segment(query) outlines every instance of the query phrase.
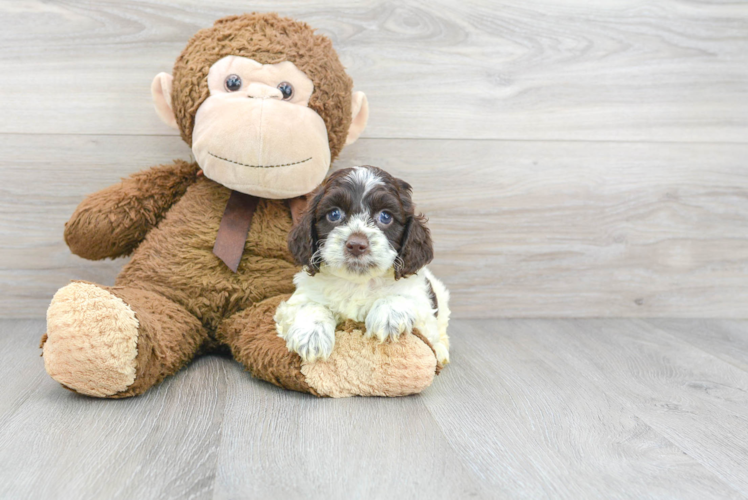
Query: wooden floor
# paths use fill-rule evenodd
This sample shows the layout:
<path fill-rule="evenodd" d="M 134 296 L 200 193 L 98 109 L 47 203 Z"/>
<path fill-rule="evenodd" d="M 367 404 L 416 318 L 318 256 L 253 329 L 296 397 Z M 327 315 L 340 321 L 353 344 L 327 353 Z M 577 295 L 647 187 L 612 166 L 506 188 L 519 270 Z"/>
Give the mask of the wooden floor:
<path fill-rule="evenodd" d="M 455 320 L 453 362 L 422 395 L 396 399 L 360 398 L 333 400 L 284 391 L 251 378 L 231 359 L 214 356 L 202 357 L 185 370 L 140 398 L 116 401 L 86 398 L 66 391 L 46 376 L 36 343 L 44 328 L 43 320 L 0 321 L 0 465 L 0 498 L 69 499 L 132 498 L 144 499 L 268 498 L 386 498 L 747 498 L 748 489 L 748 320 Z"/>

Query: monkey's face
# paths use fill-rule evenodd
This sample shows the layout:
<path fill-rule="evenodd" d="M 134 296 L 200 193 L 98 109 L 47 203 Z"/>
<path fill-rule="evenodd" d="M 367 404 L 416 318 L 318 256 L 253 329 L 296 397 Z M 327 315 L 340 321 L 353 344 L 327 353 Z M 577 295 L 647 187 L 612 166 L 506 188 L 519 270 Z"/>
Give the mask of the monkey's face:
<path fill-rule="evenodd" d="M 309 193 L 321 183 L 330 167 L 331 153 L 326 124 L 320 115 L 308 105 L 314 91 L 314 82 L 290 61 L 273 64 L 262 64 L 250 58 L 230 55 L 215 62 L 210 68 L 207 79 L 209 94 L 196 111 L 192 133 L 192 151 L 205 176 L 233 190 L 264 198 L 281 199 L 291 198 Z M 170 125 L 177 126 L 171 103 L 172 76 L 161 72 L 153 82 L 152 90 L 158 114 Z M 352 96 L 352 120 L 345 143 L 353 143 L 364 128 L 368 114 L 368 108 L 364 94 L 356 91 Z"/>
<path fill-rule="evenodd" d="M 227 56 L 215 63 L 209 71 L 208 84 L 210 95 L 199 108 L 195 117 L 192 148 L 195 158 L 207 177 L 234 190 L 267 198 L 290 198 L 308 193 L 321 183 L 330 167 L 330 152 L 326 127 L 321 117 L 307 105 L 314 89 L 312 81 L 291 62 L 263 65 L 251 59 L 235 56 Z"/>

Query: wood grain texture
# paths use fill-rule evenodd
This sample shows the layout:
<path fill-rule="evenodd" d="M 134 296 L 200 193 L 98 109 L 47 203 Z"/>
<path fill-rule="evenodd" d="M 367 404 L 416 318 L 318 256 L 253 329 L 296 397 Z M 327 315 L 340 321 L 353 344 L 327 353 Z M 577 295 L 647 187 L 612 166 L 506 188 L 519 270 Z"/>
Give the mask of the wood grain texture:
<path fill-rule="evenodd" d="M 695 460 L 637 414 L 626 399 L 619 396 L 633 377 L 622 380 L 621 387 L 613 387 L 607 376 L 578 371 L 566 356 L 582 364 L 595 362 L 564 340 L 549 344 L 549 337 L 556 335 L 555 322 L 483 320 L 457 322 L 452 329 L 453 349 L 452 362 L 431 388 L 425 402 L 458 454 L 499 497 L 514 498 L 743 498 L 740 494 Z M 693 419 L 711 422 L 711 412 L 702 407 Z M 623 329 L 631 327 L 631 322 L 616 319 L 613 323 Z M 583 320 L 568 321 L 571 326 L 589 324 Z M 615 361 L 626 363 L 629 358 L 622 354 Z M 664 366 L 661 361 L 650 368 L 655 371 Z"/>
<path fill-rule="evenodd" d="M 745 317 L 748 312 L 748 173 L 744 167 L 748 145 L 690 144 L 671 145 L 574 142 L 380 140 L 367 139 L 346 149 L 336 167 L 373 163 L 407 179 L 414 187 L 419 208 L 429 216 L 437 253 L 432 269 L 452 289 L 452 309 L 457 317 L 532 317 L 655 316 Z M 111 284 L 123 261 L 91 262 L 72 256 L 62 240 L 63 224 L 86 194 L 102 188 L 139 169 L 177 158 L 190 159 L 190 151 L 177 137 L 0 135 L 0 174 L 5 180 L 0 190 L 0 317 L 38 317 L 43 315 L 53 292 L 73 278 Z"/>
<path fill-rule="evenodd" d="M 191 35 L 220 17 L 248 10 L 275 11 L 307 21 L 331 38 L 359 88 L 368 94 L 373 112 L 365 137 L 422 138 L 747 142 L 748 118 L 748 5 L 734 2 L 669 1 L 656 3 L 620 0 L 556 2 L 550 0 L 485 2 L 423 1 L 412 2 L 366 1 L 212 1 L 27 1 L 3 0 L 0 4 L 0 116 L 0 133 L 174 134 L 153 113 L 148 87 L 155 73 L 168 70 Z"/>
<path fill-rule="evenodd" d="M 594 382 L 601 392 L 612 397 L 613 401 L 622 405 L 694 460 L 744 496 L 748 496 L 748 470 L 745 466 L 748 453 L 748 373 L 714 356 L 656 328 L 643 321 L 624 322 L 606 319 L 586 321 L 562 320 L 535 320 L 523 324 L 525 332 L 536 331 L 546 332 L 541 342 L 523 342 L 541 359 L 567 364 L 579 373 L 579 378 Z M 491 332 L 498 332 L 503 323 L 496 322 Z M 483 324 L 480 329 L 490 328 Z"/>
<path fill-rule="evenodd" d="M 748 372 L 687 341 L 703 330 L 732 332 L 713 346 L 738 358 L 748 356 L 748 322 L 703 320 L 456 320 L 453 325 L 453 361 L 419 397 L 324 399 L 281 390 L 249 377 L 233 359 L 215 356 L 203 357 L 144 396 L 127 400 L 98 400 L 71 394 L 46 376 L 37 346 L 44 320 L 0 321 L 0 464 L 0 498 L 68 499 L 129 498 L 143 499 L 335 498 L 637 498 L 747 498 L 748 418 Z"/>
<path fill-rule="evenodd" d="M 392 399 L 378 398 L 320 399 L 305 394 L 291 393 L 265 383 L 254 382 L 236 365 L 231 369 L 238 374 L 230 378 L 221 439 L 222 445 L 217 464 L 215 498 L 351 499 L 436 498 L 493 498 L 457 458 L 419 396 Z"/>
<path fill-rule="evenodd" d="M 691 344 L 743 370 L 748 372 L 748 324 L 742 320 L 688 320 L 667 318 L 669 319 L 653 319 L 646 321 L 660 330 L 676 337 L 680 340 Z"/>
<path fill-rule="evenodd" d="M 38 347 L 39 338 L 44 331 L 44 321 L 0 323 L 0 337 L 16 346 L 24 355 L 21 362 L 10 359 L 15 350 L 3 350 L 0 366 L 15 362 L 24 367 L 5 377 L 2 401 L 19 396 L 4 391 L 40 378 L 36 388 L 30 387 L 23 403 L 17 408 L 0 407 L 5 413 L 0 416 L 0 498 L 75 499 L 127 498 L 190 499 L 212 498 L 215 464 L 226 392 L 225 360 L 215 357 L 202 358 L 191 366 L 140 398 L 125 400 L 100 400 L 78 395 L 64 389 L 45 374 Z"/>
<path fill-rule="evenodd" d="M 42 382 L 48 379 L 44 370 L 40 370 L 39 345 L 39 339 L 44 331 L 45 326 L 42 321 L 6 320 L 0 320 L 0 327 L 0 374 L 0 378 L 3 382 L 0 392 L 0 429 L 4 428 L 6 423 L 10 418 L 34 393 Z"/>

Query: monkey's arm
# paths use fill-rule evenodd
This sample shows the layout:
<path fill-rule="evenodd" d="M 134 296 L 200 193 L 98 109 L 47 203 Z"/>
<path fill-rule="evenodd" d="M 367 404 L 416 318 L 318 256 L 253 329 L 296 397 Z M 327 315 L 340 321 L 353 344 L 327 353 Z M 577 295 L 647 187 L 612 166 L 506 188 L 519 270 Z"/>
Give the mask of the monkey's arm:
<path fill-rule="evenodd" d="M 161 165 L 136 173 L 116 184 L 88 196 L 76 209 L 71 218 L 65 225 L 64 237 L 67 244 L 73 253 L 87 259 L 98 260 L 128 255 L 141 243 L 149 230 L 157 225 L 167 211 L 185 192 L 190 185 L 195 182 L 198 170 L 197 165 L 176 159 L 173 164 Z"/>

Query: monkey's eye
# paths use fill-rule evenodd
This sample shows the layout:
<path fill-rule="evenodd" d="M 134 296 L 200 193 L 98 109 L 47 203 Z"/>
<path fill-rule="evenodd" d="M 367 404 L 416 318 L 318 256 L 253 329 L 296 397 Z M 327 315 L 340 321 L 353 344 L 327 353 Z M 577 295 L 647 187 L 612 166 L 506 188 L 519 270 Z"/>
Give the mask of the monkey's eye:
<path fill-rule="evenodd" d="M 340 209 L 336 208 L 334 208 L 327 213 L 327 220 L 331 222 L 335 222 L 339 221 L 342 217 L 342 213 Z"/>
<path fill-rule="evenodd" d="M 383 225 L 386 226 L 392 223 L 393 217 L 389 212 L 385 211 L 381 211 L 379 214 L 378 218 L 378 222 Z"/>
<path fill-rule="evenodd" d="M 289 100 L 293 95 L 293 88 L 291 84 L 287 82 L 281 82 L 277 87 L 281 92 L 283 96 L 283 100 Z"/>
<path fill-rule="evenodd" d="M 233 92 L 237 91 L 241 88 L 242 82 L 241 78 L 237 75 L 233 74 L 227 77 L 225 81 L 225 87 L 228 91 Z"/>

